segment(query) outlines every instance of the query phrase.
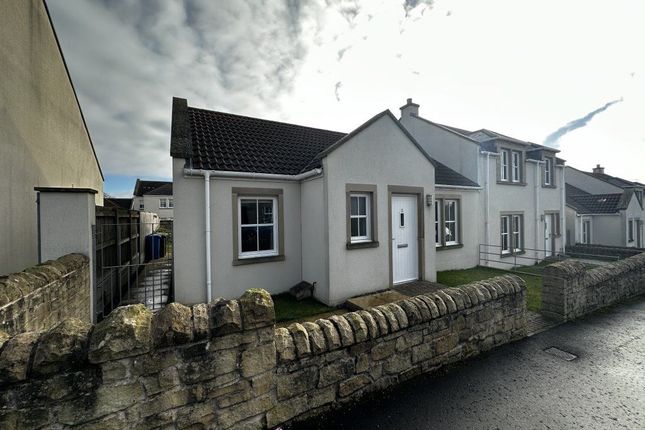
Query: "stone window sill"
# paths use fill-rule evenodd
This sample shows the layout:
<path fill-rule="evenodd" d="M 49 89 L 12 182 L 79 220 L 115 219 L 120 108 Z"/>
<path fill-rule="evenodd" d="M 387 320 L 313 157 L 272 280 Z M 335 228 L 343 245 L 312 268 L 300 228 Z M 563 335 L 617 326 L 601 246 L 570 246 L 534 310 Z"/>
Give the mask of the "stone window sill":
<path fill-rule="evenodd" d="M 453 245 L 445 245 L 436 247 L 436 250 L 439 251 L 444 251 L 454 249 L 464 248 L 462 247 L 465 245 L 461 244 L 455 244 Z"/>
<path fill-rule="evenodd" d="M 348 243 L 347 242 L 346 247 L 348 250 L 360 249 L 371 248 L 375 248 L 379 246 L 379 242 L 377 241 L 368 241 L 364 242 Z"/>
<path fill-rule="evenodd" d="M 263 263 L 282 261 L 286 260 L 284 255 L 275 255 L 273 256 L 269 256 L 259 257 L 240 259 L 234 259 L 232 265 L 235 266 Z"/>

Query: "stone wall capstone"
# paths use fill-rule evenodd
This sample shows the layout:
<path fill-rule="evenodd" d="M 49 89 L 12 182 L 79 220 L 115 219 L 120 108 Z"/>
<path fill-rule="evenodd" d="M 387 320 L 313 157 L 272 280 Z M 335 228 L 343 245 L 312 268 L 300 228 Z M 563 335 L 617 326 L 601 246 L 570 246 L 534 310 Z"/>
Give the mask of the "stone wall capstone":
<path fill-rule="evenodd" d="M 67 318 L 78 318 L 84 321 L 90 321 L 90 271 L 89 260 L 86 256 L 79 254 L 70 254 L 55 260 L 46 262 L 27 269 L 22 272 L 0 277 L 0 331 L 13 335 L 28 331 L 39 331 L 46 330 Z"/>
<path fill-rule="evenodd" d="M 630 297 L 645 293 L 645 252 L 626 259 L 602 265 L 592 269 L 588 269 L 580 262 L 572 260 L 567 260 L 549 265 L 544 269 L 542 291 L 542 313 L 546 316 L 563 321 L 571 320 Z"/>
<path fill-rule="evenodd" d="M 153 314 L 141 304 L 117 308 L 106 318 L 95 326 L 71 318 L 44 332 L 30 332 L 0 337 L 0 429 L 44 428 L 136 429 L 173 428 L 261 429 L 308 417 L 418 375 L 525 336 L 526 284 L 516 276 L 508 275 L 423 295 L 370 309 L 275 329 L 275 313 L 271 296 L 264 290 L 250 289 L 238 300 L 222 300 L 189 307 L 174 303 Z"/>

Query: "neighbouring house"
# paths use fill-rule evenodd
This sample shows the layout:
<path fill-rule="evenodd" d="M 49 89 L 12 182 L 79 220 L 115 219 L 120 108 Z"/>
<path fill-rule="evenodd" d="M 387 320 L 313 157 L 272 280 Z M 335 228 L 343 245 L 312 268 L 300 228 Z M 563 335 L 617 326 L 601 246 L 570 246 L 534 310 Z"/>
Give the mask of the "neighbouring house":
<path fill-rule="evenodd" d="M 566 170 L 567 234 L 567 243 L 572 245 L 577 243 L 629 247 L 644 247 L 643 240 L 643 224 L 645 217 L 643 197 L 645 185 L 606 174 L 603 167 L 597 165 L 590 173 L 568 166 Z"/>
<path fill-rule="evenodd" d="M 419 105 L 409 99 L 401 109 L 401 123 L 424 149 L 436 160 L 468 179 L 471 183 L 448 184 L 437 178 L 435 216 L 436 270 L 461 269 L 483 264 L 509 269 L 516 265 L 529 265 L 564 251 L 564 241 L 561 233 L 565 228 L 564 160 L 557 157 L 558 150 L 484 129 L 470 131 L 433 122 L 419 116 Z"/>
<path fill-rule="evenodd" d="M 0 103 L 0 244 L 0 274 L 20 271 L 38 262 L 38 214 L 35 187 L 64 187 L 89 188 L 97 191 L 95 201 L 99 205 L 103 203 L 103 175 L 53 26 L 45 2 L 40 0 L 0 1 Z"/>
<path fill-rule="evenodd" d="M 173 252 L 176 301 L 193 304 L 216 297 L 236 297 L 249 288 L 263 288 L 274 294 L 284 292 L 302 280 L 315 285 L 314 296 L 328 304 L 338 304 L 350 297 L 385 289 L 397 283 L 420 279 L 435 280 L 435 240 L 433 236 L 435 179 L 446 186 L 478 188 L 473 180 L 434 160 L 389 111 L 379 113 L 349 134 L 189 107 L 185 99 L 174 98 L 173 102 L 171 144 L 176 205 L 175 211 Z M 470 225 L 461 227 L 469 233 Z"/>
<path fill-rule="evenodd" d="M 168 181 L 150 181 L 137 179 L 134 190 L 131 209 L 136 210 L 150 212 L 158 214 L 160 220 L 164 221 L 169 220 L 173 220 L 174 214 L 173 183 Z"/>
<path fill-rule="evenodd" d="M 108 197 L 104 197 L 104 207 L 109 208 L 113 208 L 131 210 L 133 198 L 122 198 Z"/>

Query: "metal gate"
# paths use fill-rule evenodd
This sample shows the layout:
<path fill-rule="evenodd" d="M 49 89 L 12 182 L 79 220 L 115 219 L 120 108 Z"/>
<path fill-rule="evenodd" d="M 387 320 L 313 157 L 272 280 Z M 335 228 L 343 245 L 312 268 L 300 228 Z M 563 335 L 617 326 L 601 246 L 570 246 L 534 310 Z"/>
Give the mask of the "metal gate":
<path fill-rule="evenodd" d="M 173 235 L 172 221 L 161 221 L 153 214 L 120 209 L 96 207 L 96 225 L 94 234 L 95 266 L 94 296 L 96 320 L 100 321 L 118 306 L 143 302 L 150 310 L 158 310 L 173 300 L 173 262 L 172 253 Z"/>

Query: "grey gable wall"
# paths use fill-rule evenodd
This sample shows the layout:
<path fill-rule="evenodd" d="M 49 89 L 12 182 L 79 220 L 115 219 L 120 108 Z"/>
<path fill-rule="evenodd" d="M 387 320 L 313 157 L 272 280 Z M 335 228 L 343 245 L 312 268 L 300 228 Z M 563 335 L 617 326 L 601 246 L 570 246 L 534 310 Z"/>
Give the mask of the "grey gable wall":
<path fill-rule="evenodd" d="M 432 157 L 475 182 L 479 183 L 478 165 L 479 145 L 466 138 L 418 117 L 411 115 L 403 115 L 400 120 L 401 124 L 412 134 L 419 143 Z"/>
<path fill-rule="evenodd" d="M 601 194 L 622 193 L 623 189 L 596 178 L 583 172 L 569 166 L 566 167 L 565 178 L 567 183 L 591 194 Z"/>

